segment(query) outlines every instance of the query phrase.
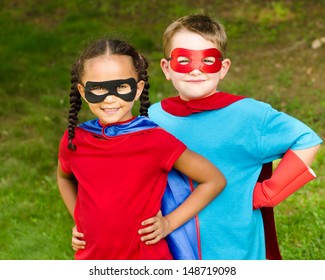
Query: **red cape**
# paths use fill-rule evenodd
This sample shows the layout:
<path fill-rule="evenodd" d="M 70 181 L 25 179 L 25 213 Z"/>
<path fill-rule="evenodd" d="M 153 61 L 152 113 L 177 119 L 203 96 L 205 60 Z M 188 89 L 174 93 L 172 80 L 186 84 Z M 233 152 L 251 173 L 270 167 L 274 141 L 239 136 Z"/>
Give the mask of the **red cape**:
<path fill-rule="evenodd" d="M 187 116 L 193 113 L 201 112 L 203 111 L 220 109 L 229 105 L 246 97 L 238 96 L 227 93 L 222 92 L 218 92 L 202 99 L 197 99 L 188 101 L 182 100 L 179 96 L 173 97 L 168 98 L 161 101 L 162 108 L 167 112 L 173 115 L 178 116 Z"/>

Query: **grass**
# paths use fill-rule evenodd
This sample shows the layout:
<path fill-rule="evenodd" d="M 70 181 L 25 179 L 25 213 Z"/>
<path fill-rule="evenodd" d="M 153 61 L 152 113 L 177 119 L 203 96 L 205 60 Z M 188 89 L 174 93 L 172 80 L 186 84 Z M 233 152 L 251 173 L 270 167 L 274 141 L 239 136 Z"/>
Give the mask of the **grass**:
<path fill-rule="evenodd" d="M 260 99 L 304 121 L 325 138 L 325 103 L 324 96 L 325 86 L 323 81 L 325 45 L 315 49 L 311 47 L 313 40 L 324 36 L 324 1 L 220 1 L 132 1 L 96 0 L 91 2 L 82 0 L 67 1 L 59 0 L 45 2 L 36 0 L 25 1 L 19 0 L 14 1 L 4 0 L 1 5 L 0 16 L 0 53 L 2 60 L 0 66 L 1 97 L 0 152 L 0 259 L 25 260 L 73 259 L 73 252 L 70 246 L 72 220 L 65 208 L 56 186 L 55 175 L 58 142 L 66 126 L 66 117 L 68 108 L 69 74 L 71 64 L 89 39 L 109 35 L 118 35 L 132 43 L 147 56 L 150 62 L 151 90 L 151 101 L 155 102 L 164 97 L 175 93 L 170 83 L 166 82 L 159 67 L 159 62 L 162 55 L 161 36 L 166 26 L 173 20 L 181 16 L 199 11 L 204 7 L 225 24 L 229 39 L 228 55 L 232 62 L 232 68 L 222 84 L 223 90 Z M 279 240 L 284 259 L 325 259 L 325 244 L 324 173 L 325 151 L 323 146 L 312 167 L 319 177 L 275 208 Z M 81 121 L 90 117 L 86 110 L 82 110 Z"/>

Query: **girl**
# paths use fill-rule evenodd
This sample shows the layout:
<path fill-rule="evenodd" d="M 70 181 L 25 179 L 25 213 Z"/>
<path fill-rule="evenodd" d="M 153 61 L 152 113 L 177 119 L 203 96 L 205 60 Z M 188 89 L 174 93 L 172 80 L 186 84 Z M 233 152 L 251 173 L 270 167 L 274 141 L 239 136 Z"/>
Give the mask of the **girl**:
<path fill-rule="evenodd" d="M 96 41 L 88 47 L 72 68 L 69 121 L 69 125 L 61 140 L 59 148 L 57 175 L 58 187 L 67 208 L 74 218 L 78 232 L 83 232 L 87 245 L 84 250 L 78 250 L 75 255 L 75 259 L 172 259 L 164 237 L 192 218 L 222 191 L 226 183 L 222 173 L 209 161 L 187 149 L 183 143 L 148 119 L 147 110 L 150 104 L 148 94 L 149 85 L 147 73 L 148 63 L 133 47 L 122 41 L 109 39 Z M 160 214 L 161 200 L 165 190 L 168 173 L 173 167 L 199 183 L 197 187 L 180 206 L 164 217 Z M 98 118 L 83 123 L 76 127 L 82 99 L 88 104 L 90 110 Z M 133 118 L 132 107 L 137 99 L 141 101 L 140 116 Z"/>

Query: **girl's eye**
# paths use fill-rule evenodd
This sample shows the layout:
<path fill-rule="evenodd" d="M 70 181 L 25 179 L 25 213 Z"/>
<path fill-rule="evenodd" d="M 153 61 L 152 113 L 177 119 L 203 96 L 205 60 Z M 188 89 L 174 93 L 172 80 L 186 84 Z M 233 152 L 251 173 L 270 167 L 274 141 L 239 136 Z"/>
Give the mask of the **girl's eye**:
<path fill-rule="evenodd" d="M 132 90 L 130 85 L 128 84 L 120 84 L 117 88 L 117 92 L 120 94 L 127 94 L 131 92 Z"/>
<path fill-rule="evenodd" d="M 207 65 L 213 65 L 211 64 L 215 63 L 216 59 L 213 57 L 207 57 L 203 59 L 202 62 Z"/>
<path fill-rule="evenodd" d="M 100 86 L 96 86 L 92 88 L 91 89 L 90 91 L 94 94 L 98 94 L 98 95 L 107 93 L 107 89 L 104 88 Z"/>
<path fill-rule="evenodd" d="M 186 65 L 190 63 L 190 59 L 186 57 L 178 57 L 177 59 L 178 63 L 182 65 Z"/>

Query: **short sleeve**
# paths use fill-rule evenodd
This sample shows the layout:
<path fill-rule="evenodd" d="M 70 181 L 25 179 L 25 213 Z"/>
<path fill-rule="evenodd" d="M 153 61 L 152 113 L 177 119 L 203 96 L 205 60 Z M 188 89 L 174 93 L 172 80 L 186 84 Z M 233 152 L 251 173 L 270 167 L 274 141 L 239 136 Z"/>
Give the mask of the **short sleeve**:
<path fill-rule="evenodd" d="M 163 160 L 163 167 L 166 171 L 170 171 L 177 160 L 186 149 L 186 145 L 174 136 L 163 129 L 159 128 L 158 130 L 157 141 L 159 146 L 160 146 L 159 150 L 160 156 Z"/>
<path fill-rule="evenodd" d="M 60 163 L 61 167 L 63 171 L 64 172 L 70 174 L 68 173 L 72 173 L 70 165 L 69 157 L 69 153 L 72 152 L 67 148 L 68 144 L 68 134 L 66 130 L 62 138 L 61 139 L 59 146 L 58 159 Z"/>
<path fill-rule="evenodd" d="M 297 150 L 306 149 L 314 146 L 321 143 L 322 139 L 308 126 L 297 119 L 286 114 L 278 111 L 270 107 L 266 114 L 265 121 L 263 127 L 261 141 L 261 150 L 263 154 L 264 162 L 267 162 L 281 157 L 288 149 Z"/>

